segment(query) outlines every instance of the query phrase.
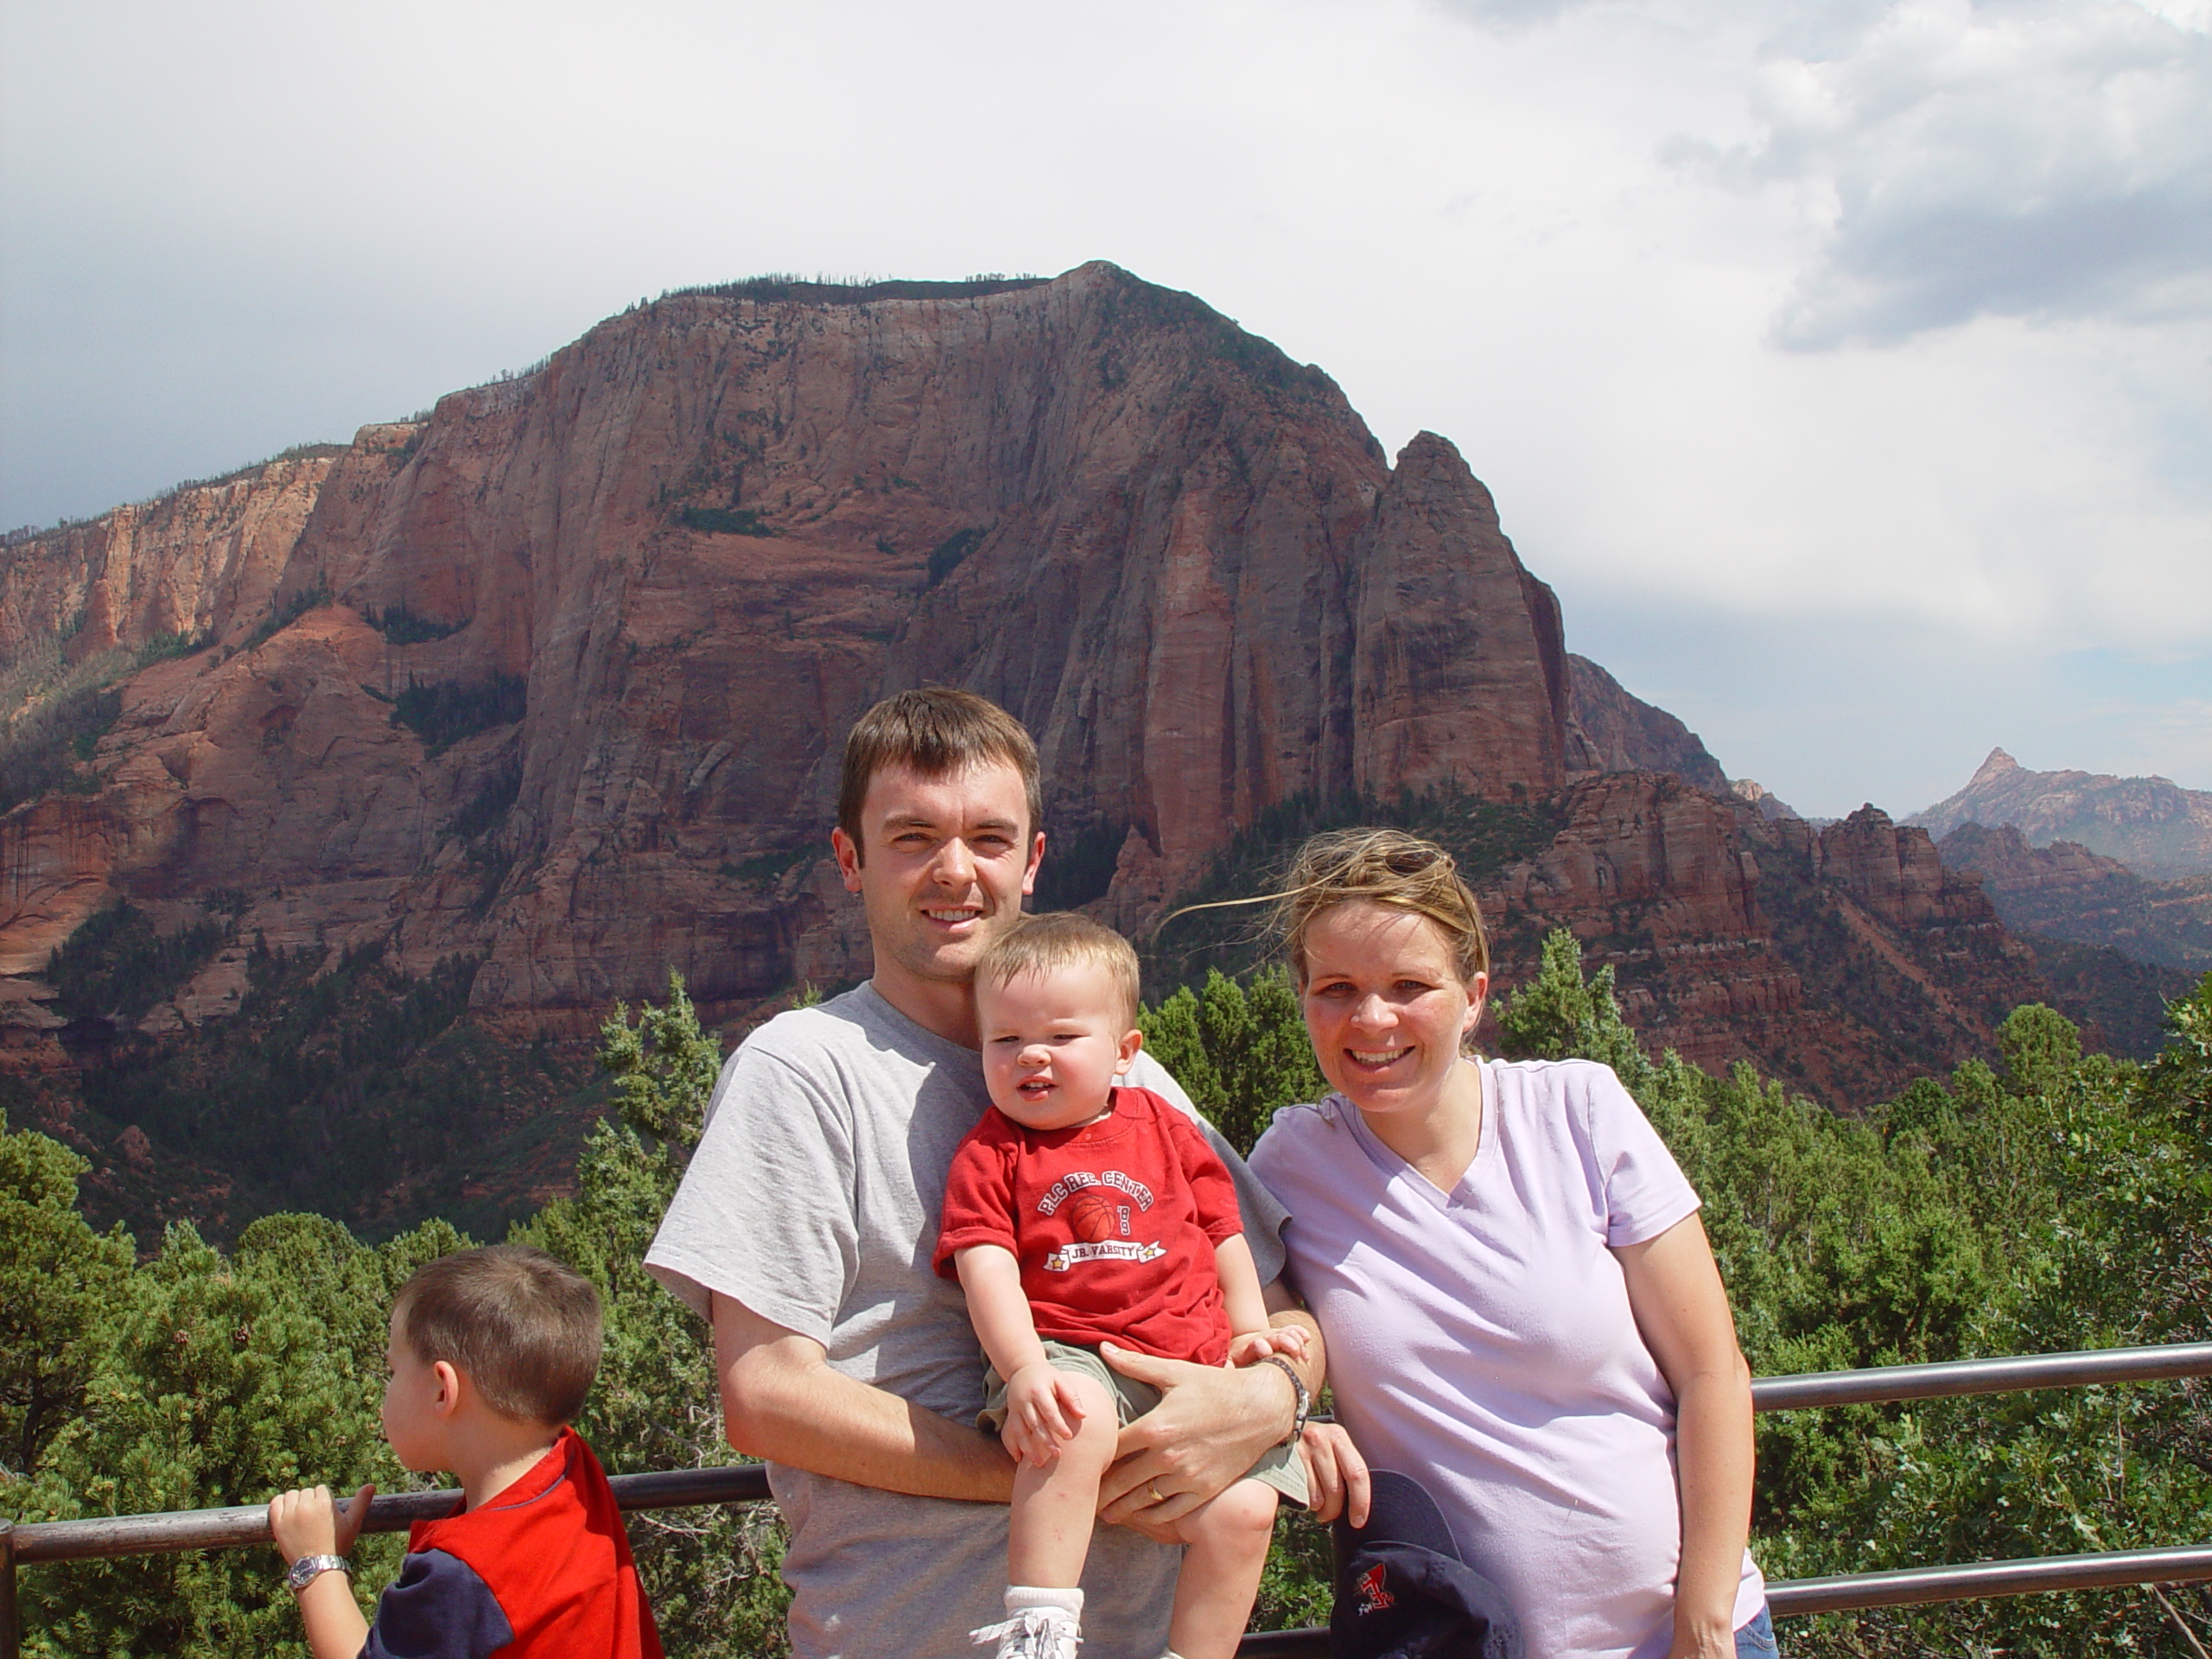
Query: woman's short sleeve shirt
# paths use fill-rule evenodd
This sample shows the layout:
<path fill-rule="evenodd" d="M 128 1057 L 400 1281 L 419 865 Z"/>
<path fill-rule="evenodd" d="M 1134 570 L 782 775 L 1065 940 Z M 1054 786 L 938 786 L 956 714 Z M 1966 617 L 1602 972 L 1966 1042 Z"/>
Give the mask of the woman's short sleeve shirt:
<path fill-rule="evenodd" d="M 1692 1213 L 1700 1202 L 1649 1123 L 1607 1067 L 1573 1062 L 1483 1065 L 1484 1120 L 1475 1159 L 1453 1190 L 1444 1192 L 1383 1146 L 1341 1096 L 1281 1111 L 1251 1156 L 1252 1169 L 1292 1213 L 1285 1235 L 1294 1283 L 1323 1325 L 1338 1414 L 1372 1464 L 1422 1478 L 1444 1509 L 1466 1559 L 1504 1590 L 1522 1622 L 1529 1655 L 1662 1655 L 1669 1644 L 1680 1526 L 1673 1458 L 1675 1399 L 1636 1327 L 1615 1249 L 1654 1238 Z M 1756 1614 L 1764 1586 L 1747 1555 L 1738 1622 Z"/>

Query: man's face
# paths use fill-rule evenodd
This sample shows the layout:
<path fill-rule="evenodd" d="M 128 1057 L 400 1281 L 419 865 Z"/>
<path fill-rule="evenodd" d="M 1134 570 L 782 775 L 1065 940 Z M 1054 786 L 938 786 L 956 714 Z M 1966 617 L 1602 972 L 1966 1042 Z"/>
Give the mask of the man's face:
<path fill-rule="evenodd" d="M 925 777 L 904 766 L 882 768 L 872 777 L 861 813 L 861 845 L 856 848 L 841 830 L 831 837 L 846 887 L 862 898 L 874 948 L 878 988 L 887 991 L 972 982 L 976 961 L 993 934 L 1020 913 L 1021 899 L 1033 885 L 1044 838 L 1030 826 L 1022 777 L 1010 762 L 988 762 L 937 777 Z"/>

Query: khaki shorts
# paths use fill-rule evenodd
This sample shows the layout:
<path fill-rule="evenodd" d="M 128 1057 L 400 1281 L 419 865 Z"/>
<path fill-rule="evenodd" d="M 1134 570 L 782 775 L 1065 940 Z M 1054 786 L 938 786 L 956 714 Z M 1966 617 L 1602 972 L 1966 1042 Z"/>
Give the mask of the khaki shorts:
<path fill-rule="evenodd" d="M 1119 1426 L 1125 1426 L 1160 1402 L 1160 1391 L 1114 1370 L 1095 1348 L 1046 1339 L 1042 1343 L 1049 1362 L 1056 1369 L 1083 1375 L 1097 1382 L 1116 1402 Z M 1259 1481 L 1304 1508 L 1310 1503 L 1306 1466 L 1294 1445 L 1271 1446 L 1243 1477 Z M 1006 1382 L 993 1366 L 986 1370 L 987 1403 L 977 1420 L 978 1427 L 996 1435 L 1005 1422 Z"/>

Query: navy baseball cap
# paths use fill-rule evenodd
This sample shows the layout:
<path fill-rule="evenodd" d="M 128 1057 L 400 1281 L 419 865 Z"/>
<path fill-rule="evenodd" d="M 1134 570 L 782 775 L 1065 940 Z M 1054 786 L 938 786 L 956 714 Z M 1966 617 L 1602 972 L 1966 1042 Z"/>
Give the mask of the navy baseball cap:
<path fill-rule="evenodd" d="M 1335 1524 L 1336 1597 L 1329 1627 L 1332 1659 L 1520 1659 L 1524 1647 L 1516 1618 L 1498 1588 L 1463 1560 L 1447 1521 L 1425 1488 L 1411 1478 L 1391 1471 L 1372 1471 L 1372 1501 L 1368 1525 L 1354 1529 L 1341 1519 Z"/>

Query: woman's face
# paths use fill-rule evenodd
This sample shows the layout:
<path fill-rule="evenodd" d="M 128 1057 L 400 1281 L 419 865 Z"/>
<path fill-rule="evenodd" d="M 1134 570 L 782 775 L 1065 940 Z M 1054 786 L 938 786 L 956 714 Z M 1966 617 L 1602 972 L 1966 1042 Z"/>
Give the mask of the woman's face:
<path fill-rule="evenodd" d="M 1320 1068 L 1331 1084 L 1363 1113 L 1427 1111 L 1438 1105 L 1459 1057 L 1463 1041 L 1479 1019 L 1488 977 L 1478 973 L 1471 984 L 1461 982 L 1444 931 L 1425 917 L 1364 901 L 1348 901 L 1322 912 L 1308 924 L 1304 942 L 1303 1011 Z"/>

